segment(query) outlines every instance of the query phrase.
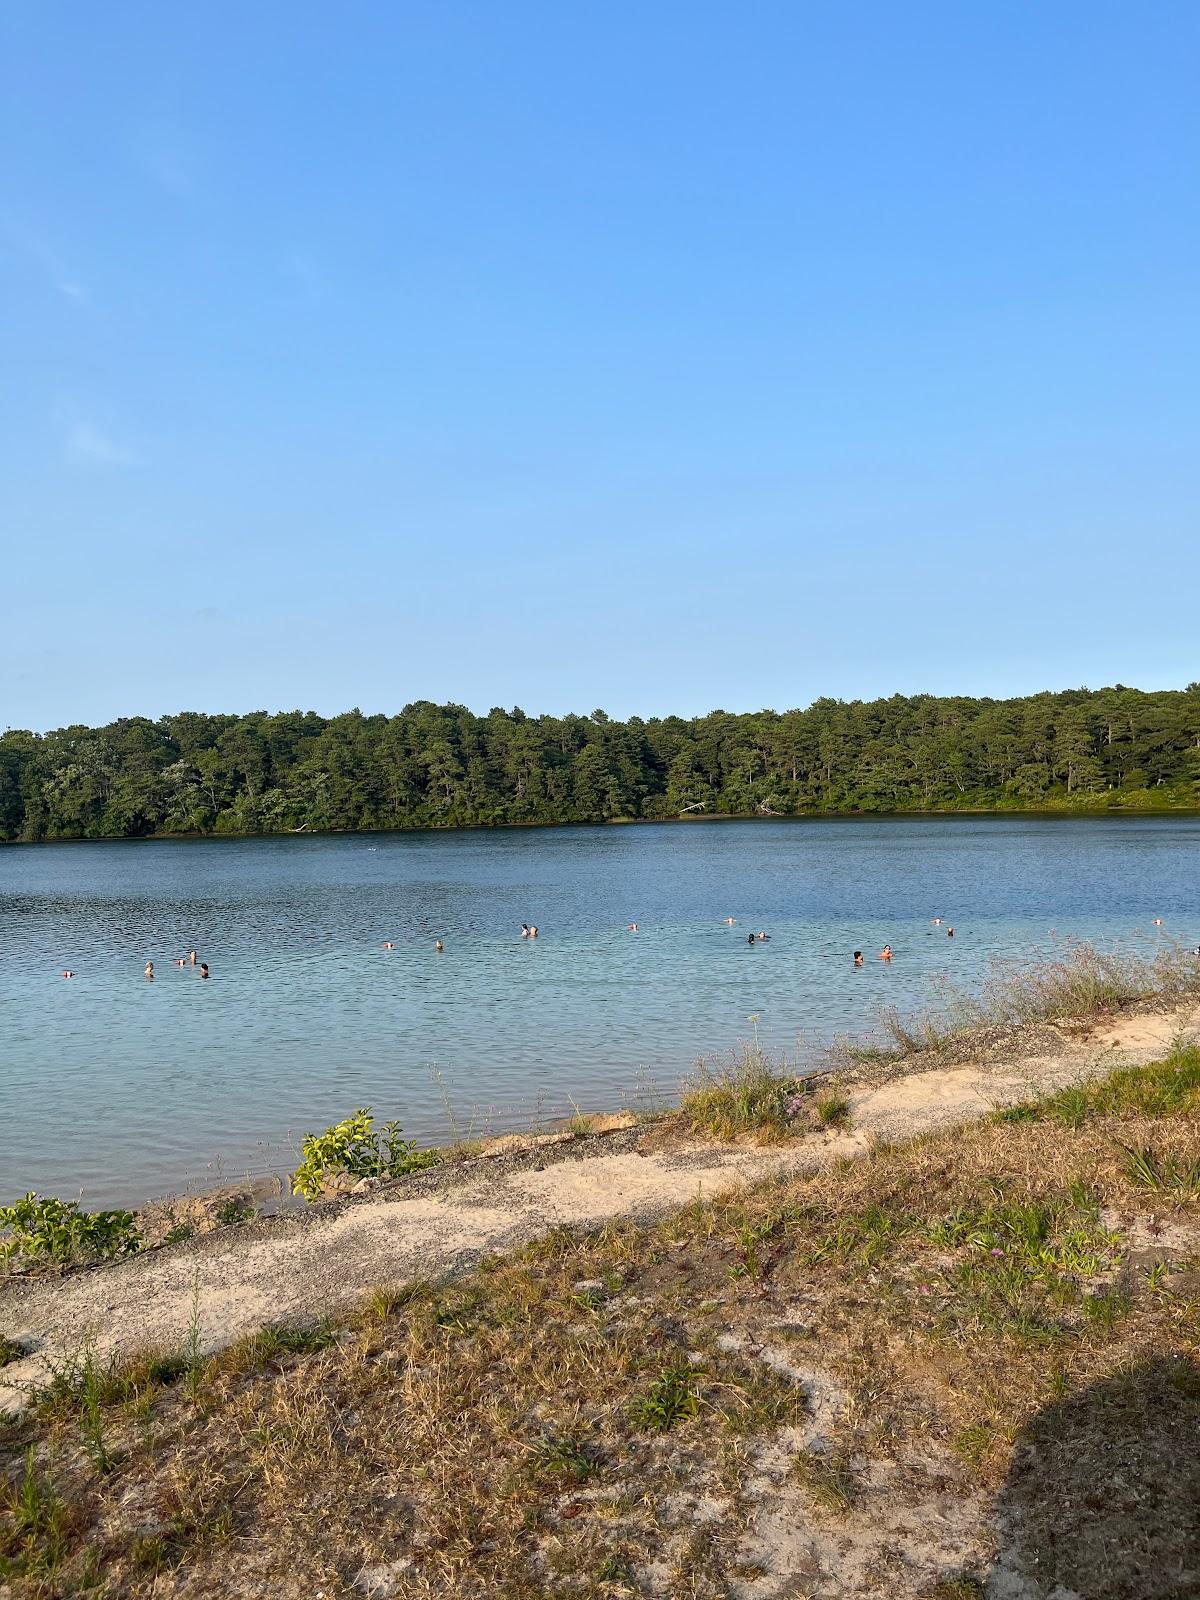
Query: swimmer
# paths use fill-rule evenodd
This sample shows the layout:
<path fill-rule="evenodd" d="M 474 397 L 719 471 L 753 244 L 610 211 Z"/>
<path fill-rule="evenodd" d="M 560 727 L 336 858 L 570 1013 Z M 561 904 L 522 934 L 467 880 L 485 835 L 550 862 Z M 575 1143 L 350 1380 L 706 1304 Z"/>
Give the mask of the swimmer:
<path fill-rule="evenodd" d="M 757 936 L 752 932 L 748 937 L 748 943 L 752 945 L 756 942 Z"/>
<path fill-rule="evenodd" d="M 194 967 L 197 963 L 197 951 L 193 949 L 189 952 L 188 961 Z"/>
<path fill-rule="evenodd" d="M 864 963 L 863 954 L 860 949 L 853 952 L 853 965 L 857 968 L 861 968 Z"/>
<path fill-rule="evenodd" d="M 886 944 L 879 954 L 879 959 L 886 962 L 891 961 L 893 953 L 890 944 Z"/>
<path fill-rule="evenodd" d="M 199 965 L 199 976 L 203 979 L 207 980 L 209 977 L 209 965 L 205 962 L 201 962 Z"/>
<path fill-rule="evenodd" d="M 382 947 L 386 950 L 390 950 L 394 948 L 393 942 L 389 941 L 383 943 Z"/>
<path fill-rule="evenodd" d="M 443 952 L 444 948 L 443 942 L 440 938 L 435 941 L 435 951 L 439 953 Z"/>
<path fill-rule="evenodd" d="M 530 926 L 526 923 L 521 923 L 521 937 L 526 938 L 530 937 Z"/>
<path fill-rule="evenodd" d="M 951 938 L 954 937 L 954 929 L 952 925 L 947 928 L 947 936 Z"/>
<path fill-rule="evenodd" d="M 75 976 L 74 972 L 70 970 L 64 970 L 61 976 L 65 979 L 70 979 Z"/>
<path fill-rule="evenodd" d="M 186 965 L 186 958 L 176 958 L 175 963 L 178 967 L 182 967 Z"/>
<path fill-rule="evenodd" d="M 529 937 L 535 940 L 538 936 L 538 927 L 535 925 L 530 925 L 529 930 Z"/>
<path fill-rule="evenodd" d="M 147 961 L 144 968 L 144 976 L 148 979 L 153 979 L 155 975 L 153 961 Z"/>
<path fill-rule="evenodd" d="M 765 942 L 770 938 L 769 934 L 764 931 L 760 931 L 757 936 L 758 940 L 761 942 Z"/>
<path fill-rule="evenodd" d="M 632 922 L 627 925 L 627 931 L 638 931 L 638 923 Z"/>
<path fill-rule="evenodd" d="M 725 924 L 730 926 L 735 925 L 735 919 L 732 917 L 727 917 L 723 920 Z"/>
<path fill-rule="evenodd" d="M 1153 919 L 1153 926 L 1163 926 L 1163 920 L 1161 917 Z"/>
<path fill-rule="evenodd" d="M 942 923 L 943 919 L 939 917 L 932 918 L 932 924 L 939 927 Z"/>

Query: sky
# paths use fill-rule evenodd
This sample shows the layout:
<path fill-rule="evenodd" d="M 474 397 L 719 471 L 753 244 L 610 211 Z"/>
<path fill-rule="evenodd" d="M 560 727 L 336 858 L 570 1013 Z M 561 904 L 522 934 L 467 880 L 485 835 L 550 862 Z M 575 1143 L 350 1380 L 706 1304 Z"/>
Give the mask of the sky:
<path fill-rule="evenodd" d="M 555 713 L 688 714 L 915 692 L 1005 695 L 1078 685 L 1180 686 L 1199 677 L 1200 509 L 1200 9 L 1179 3 L 786 3 L 281 0 L 193 5 L 6 0 L 0 27 L 0 726 L 44 728 L 187 710 L 395 711 L 418 698 Z"/>

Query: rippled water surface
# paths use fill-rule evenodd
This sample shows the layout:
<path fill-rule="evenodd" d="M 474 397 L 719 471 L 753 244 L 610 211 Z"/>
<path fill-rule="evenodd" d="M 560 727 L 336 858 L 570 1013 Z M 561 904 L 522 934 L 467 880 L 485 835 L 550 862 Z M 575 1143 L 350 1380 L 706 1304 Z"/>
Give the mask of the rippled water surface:
<path fill-rule="evenodd" d="M 424 1141 L 447 1136 L 450 1106 L 460 1132 L 524 1124 L 534 1117 L 672 1095 L 696 1056 L 723 1052 L 757 1024 L 764 1043 L 809 1055 L 834 1033 L 868 1030 L 881 1003 L 914 1008 L 935 998 L 942 979 L 977 988 L 997 958 L 1029 957 L 1076 937 L 1147 952 L 1163 937 L 1200 944 L 1200 818 L 1062 819 L 977 817 L 714 824 L 0 847 L 0 1201 L 33 1187 L 115 1204 L 223 1175 L 287 1167 L 300 1136 L 368 1103 Z M 212 967 L 209 982 L 172 962 L 194 945 Z M 536 944 L 519 939 L 522 920 L 540 925 Z M 939 914 L 955 924 L 952 942 L 929 920 Z M 896 951 L 890 967 L 872 958 L 885 941 Z M 771 942 L 749 947 L 748 931 L 769 930 Z M 850 965 L 855 946 L 869 954 L 864 970 Z"/>

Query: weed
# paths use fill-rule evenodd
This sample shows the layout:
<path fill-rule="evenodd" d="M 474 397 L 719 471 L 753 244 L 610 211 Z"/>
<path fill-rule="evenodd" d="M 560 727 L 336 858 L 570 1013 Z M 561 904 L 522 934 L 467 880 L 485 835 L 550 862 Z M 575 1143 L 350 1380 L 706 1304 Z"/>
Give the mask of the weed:
<path fill-rule="evenodd" d="M 161 1242 L 163 1246 L 172 1245 L 189 1241 L 194 1235 L 195 1229 L 189 1224 L 176 1223 L 172 1225 L 164 1236 Z"/>
<path fill-rule="evenodd" d="M 1160 1192 L 1173 1193 L 1189 1198 L 1200 1196 L 1200 1157 L 1189 1162 L 1161 1154 L 1148 1147 L 1138 1148 L 1120 1145 L 1124 1155 L 1123 1170 L 1126 1177 L 1134 1185 Z"/>
<path fill-rule="evenodd" d="M 20 1359 L 26 1354 L 25 1348 L 19 1343 L 0 1334 L 0 1368 Z"/>
<path fill-rule="evenodd" d="M 286 1356 L 310 1354 L 324 1350 L 338 1342 L 338 1330 L 329 1320 L 310 1325 L 268 1325 L 209 1359 L 207 1369 L 214 1372 L 249 1373 L 259 1371 Z"/>
<path fill-rule="evenodd" d="M 364 1318 L 368 1321 L 376 1323 L 386 1322 L 405 1302 L 409 1296 L 406 1288 L 380 1284 L 371 1289 L 366 1296 L 363 1307 Z"/>
<path fill-rule="evenodd" d="M 849 1125 L 851 1113 L 850 1102 L 847 1097 L 835 1091 L 830 1091 L 818 1098 L 815 1103 L 816 1115 L 821 1126 L 828 1128 L 841 1128 Z"/>
<path fill-rule="evenodd" d="M 599 1563 L 596 1570 L 596 1576 L 599 1581 L 627 1585 L 632 1582 L 633 1570 L 627 1557 L 621 1552 L 610 1552 Z"/>
<path fill-rule="evenodd" d="M 702 1063 L 684 1086 L 679 1110 L 684 1123 L 694 1131 L 725 1140 L 752 1132 L 761 1138 L 778 1139 L 788 1136 L 799 1084 L 794 1074 L 778 1072 L 768 1057 L 756 1046 L 743 1046 L 724 1066 L 715 1067 Z"/>
<path fill-rule="evenodd" d="M 1085 1313 L 1090 1324 L 1111 1333 L 1116 1325 L 1130 1311 L 1132 1303 L 1128 1295 L 1112 1288 L 1106 1290 L 1102 1290 L 1085 1297 L 1083 1303 Z"/>
<path fill-rule="evenodd" d="M 18 1573 L 43 1574 L 53 1573 L 61 1564 L 67 1553 L 68 1517 L 66 1507 L 52 1479 L 38 1471 L 34 1448 L 31 1444 L 25 1451 L 22 1473 L 15 1487 L 0 1474 L 0 1510 L 5 1516 L 0 1522 L 0 1579 L 13 1570 Z"/>
<path fill-rule="evenodd" d="M 635 1427 L 648 1432 L 666 1432 L 682 1419 L 694 1417 L 700 1411 L 701 1397 L 696 1381 L 698 1374 L 687 1362 L 678 1362 L 663 1369 L 644 1395 L 634 1402 L 630 1409 L 630 1417 Z"/>
<path fill-rule="evenodd" d="M 598 1462 L 593 1449 L 575 1434 L 549 1434 L 540 1439 L 532 1448 L 533 1474 L 540 1482 L 580 1484 L 592 1476 L 598 1469 Z"/>
<path fill-rule="evenodd" d="M 822 1451 L 808 1450 L 795 1457 L 789 1468 L 790 1473 L 799 1483 L 810 1501 L 824 1510 L 840 1514 L 847 1512 L 853 1504 L 856 1496 L 856 1482 L 850 1467 L 848 1453 L 844 1451 Z"/>
<path fill-rule="evenodd" d="M 250 1220 L 257 1216 L 258 1209 L 252 1198 L 247 1195 L 238 1195 L 229 1198 L 218 1207 L 215 1213 L 217 1223 L 224 1226 L 233 1225 Z"/>

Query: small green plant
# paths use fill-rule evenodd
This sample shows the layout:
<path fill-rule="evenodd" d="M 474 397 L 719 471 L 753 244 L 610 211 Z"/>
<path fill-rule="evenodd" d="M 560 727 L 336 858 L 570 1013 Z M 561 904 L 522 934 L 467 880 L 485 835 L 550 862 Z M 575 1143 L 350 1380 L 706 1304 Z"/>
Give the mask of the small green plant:
<path fill-rule="evenodd" d="M 418 1149 L 414 1142 L 403 1138 L 400 1123 L 391 1121 L 376 1130 L 371 1109 L 364 1106 L 350 1117 L 318 1134 L 307 1135 L 302 1142 L 302 1160 L 293 1177 L 294 1190 L 306 1199 L 315 1200 L 324 1192 L 329 1178 L 337 1172 L 356 1178 L 397 1178 L 436 1164 L 442 1159 L 438 1151 Z"/>
<path fill-rule="evenodd" d="M 532 1450 L 534 1476 L 541 1482 L 563 1484 L 581 1484 L 599 1470 L 594 1451 L 585 1441 L 573 1434 L 551 1435 L 539 1439 Z"/>
<path fill-rule="evenodd" d="M 257 1208 L 253 1200 L 247 1195 L 237 1195 L 229 1198 L 216 1208 L 215 1219 L 218 1224 L 225 1226 L 234 1225 L 254 1218 L 257 1214 Z"/>
<path fill-rule="evenodd" d="M 1110 1333 L 1131 1308 L 1132 1302 L 1128 1295 L 1120 1291 L 1109 1288 L 1085 1297 L 1083 1302 L 1085 1313 L 1090 1324 Z"/>
<path fill-rule="evenodd" d="M 645 1394 L 635 1401 L 630 1410 L 631 1419 L 636 1427 L 648 1432 L 666 1432 L 681 1420 L 695 1416 L 700 1408 L 700 1394 L 696 1383 L 697 1373 L 688 1362 L 677 1362 L 663 1369 Z"/>
<path fill-rule="evenodd" d="M 182 1223 L 175 1223 L 168 1230 L 161 1242 L 165 1246 L 185 1242 L 194 1236 L 194 1229 L 191 1225 Z"/>
<path fill-rule="evenodd" d="M 600 1562 L 596 1571 L 596 1578 L 603 1582 L 613 1582 L 623 1584 L 629 1583 L 632 1577 L 632 1569 L 627 1557 L 618 1552 L 610 1552 Z"/>
<path fill-rule="evenodd" d="M 820 1124 L 827 1128 L 840 1128 L 849 1125 L 851 1114 L 850 1102 L 847 1097 L 835 1091 L 831 1091 L 817 1098 L 815 1105 L 815 1111 Z"/>
<path fill-rule="evenodd" d="M 15 1485 L 0 1474 L 0 1579 L 12 1575 L 52 1574 L 64 1561 L 67 1550 L 68 1515 L 66 1507 L 51 1478 L 38 1470 L 34 1446 L 30 1445 L 25 1452 L 23 1473 Z"/>
<path fill-rule="evenodd" d="M 0 1334 L 0 1368 L 20 1359 L 27 1353 L 22 1345 Z"/>
<path fill-rule="evenodd" d="M 1137 1149 L 1121 1145 L 1124 1156 L 1123 1169 L 1128 1180 L 1139 1187 L 1191 1197 L 1200 1195 L 1200 1157 L 1190 1162 L 1160 1154 L 1149 1148 Z"/>
<path fill-rule="evenodd" d="M 9 1229 L 7 1237 L 0 1238 L 0 1262 L 20 1257 L 35 1263 L 48 1262 L 61 1268 L 78 1259 L 101 1259 L 134 1252 L 140 1247 L 140 1238 L 133 1215 L 126 1210 L 82 1211 L 78 1202 L 40 1196 L 31 1191 L 21 1200 L 0 1209 L 0 1230 Z"/>
<path fill-rule="evenodd" d="M 97 1472 L 103 1475 L 114 1469 L 115 1461 L 107 1446 L 104 1435 L 103 1405 L 107 1395 L 109 1374 L 97 1367 L 93 1352 L 89 1350 L 84 1354 L 79 1371 L 79 1415 L 80 1433 L 85 1452 Z"/>

